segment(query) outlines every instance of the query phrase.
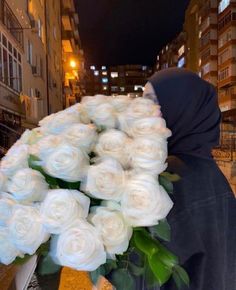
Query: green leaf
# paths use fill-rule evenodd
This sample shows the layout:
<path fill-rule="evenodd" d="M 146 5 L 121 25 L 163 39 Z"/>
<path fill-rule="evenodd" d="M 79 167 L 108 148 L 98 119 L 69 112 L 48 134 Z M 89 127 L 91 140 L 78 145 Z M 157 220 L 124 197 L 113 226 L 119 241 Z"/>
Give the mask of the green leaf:
<path fill-rule="evenodd" d="M 165 247 L 158 241 L 156 241 L 158 245 L 158 258 L 166 265 L 173 268 L 175 266 L 179 263 L 179 260 L 177 256 L 175 255 Z"/>
<path fill-rule="evenodd" d="M 176 182 L 180 180 L 181 179 L 179 175 L 170 173 L 168 172 L 164 172 L 160 174 L 162 176 L 169 180 L 171 182 Z"/>
<path fill-rule="evenodd" d="M 156 254 L 155 254 L 148 258 L 149 265 L 159 284 L 161 286 L 167 282 L 170 278 L 172 274 L 172 269 L 160 260 L 160 259 L 157 252 Z"/>
<path fill-rule="evenodd" d="M 145 230 L 142 231 L 140 230 L 136 231 L 134 231 L 133 236 L 133 238 L 135 245 L 137 248 L 148 256 L 152 256 L 154 253 L 158 252 L 158 248 L 155 241 Z"/>
<path fill-rule="evenodd" d="M 61 266 L 54 263 L 54 262 L 49 254 L 48 255 L 43 257 L 40 262 L 38 266 L 37 273 L 38 271 L 39 275 L 46 275 L 53 274 L 57 272 L 61 269 Z"/>
<path fill-rule="evenodd" d="M 158 282 L 155 276 L 150 267 L 147 259 L 146 258 L 145 266 L 144 279 L 146 284 L 148 288 L 152 288 L 156 286 L 159 286 Z"/>
<path fill-rule="evenodd" d="M 175 265 L 174 269 L 173 278 L 175 281 L 178 287 L 178 283 L 182 284 L 179 286 L 182 287 L 183 285 L 187 285 L 189 288 L 190 282 L 190 280 L 188 274 L 185 270 L 184 268 L 179 265 Z"/>
<path fill-rule="evenodd" d="M 165 241 L 170 241 L 171 237 L 171 230 L 170 225 L 169 225 L 167 220 L 166 219 L 162 219 L 164 220 L 159 221 L 159 224 L 148 228 L 153 237 L 158 237 Z"/>
<path fill-rule="evenodd" d="M 38 164 L 40 160 L 37 156 L 31 155 L 29 155 L 28 162 L 29 167 L 40 172 L 45 178 L 46 181 L 49 185 L 51 189 L 55 189 L 59 187 L 58 184 L 57 179 L 53 177 L 46 174 L 42 167 Z"/>
<path fill-rule="evenodd" d="M 142 267 L 138 266 L 133 263 L 129 262 L 128 265 L 130 272 L 135 276 L 139 276 L 144 274 L 144 269 L 145 271 L 144 267 Z"/>
<path fill-rule="evenodd" d="M 31 255 L 25 254 L 23 258 L 19 257 L 16 258 L 13 263 L 15 265 L 22 265 L 26 263 L 32 256 Z"/>
<path fill-rule="evenodd" d="M 89 273 L 90 275 L 90 277 L 94 285 L 96 285 L 100 276 L 105 276 L 106 273 L 104 265 L 101 265 L 101 266 L 94 271 L 93 271 Z"/>
<path fill-rule="evenodd" d="M 128 269 L 118 269 L 113 272 L 111 280 L 112 285 L 114 285 L 116 289 L 117 290 L 134 290 L 135 288 L 135 283 L 133 278 L 127 270 Z"/>
<path fill-rule="evenodd" d="M 108 259 L 106 262 L 106 264 L 104 264 L 105 271 L 105 275 L 108 275 L 113 269 L 117 269 L 118 265 L 117 267 L 117 262 L 114 260 Z"/>
<path fill-rule="evenodd" d="M 170 194 L 173 193 L 173 186 L 172 182 L 171 182 L 165 177 L 161 175 L 159 175 L 159 181 L 160 185 L 164 187 L 164 188 L 167 192 L 168 193 Z"/>

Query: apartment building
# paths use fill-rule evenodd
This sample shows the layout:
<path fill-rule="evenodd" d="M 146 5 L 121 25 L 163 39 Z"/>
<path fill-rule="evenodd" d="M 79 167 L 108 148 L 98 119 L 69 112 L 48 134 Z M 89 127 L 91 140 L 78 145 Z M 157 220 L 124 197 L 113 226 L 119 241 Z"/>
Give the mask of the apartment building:
<path fill-rule="evenodd" d="M 185 67 L 199 74 L 204 79 L 208 81 L 214 85 L 218 91 L 218 96 L 219 104 L 222 114 L 220 146 L 213 150 L 213 154 L 218 164 L 228 179 L 232 187 L 236 191 L 236 0 L 209 0 L 205 1 L 201 0 L 191 0 L 185 14 L 184 32 L 186 37 L 185 44 L 185 54 L 186 60 Z M 157 62 L 158 69 L 164 68 Z M 167 47 L 169 51 L 171 46 Z M 158 57 L 160 59 L 161 51 Z"/>
<path fill-rule="evenodd" d="M 95 95 L 96 94 L 114 95 L 121 94 L 129 94 L 133 97 L 141 96 L 145 85 L 149 77 L 152 75 L 153 71 L 152 67 L 143 65 L 126 65 L 112 66 L 108 68 L 105 66 L 97 67 L 92 65 L 87 75 L 86 86 L 86 90 L 87 94 Z"/>
<path fill-rule="evenodd" d="M 187 53 L 186 40 L 186 34 L 185 32 L 181 32 L 176 38 L 165 46 L 160 52 L 157 57 L 156 67 L 155 70 L 166 69 L 164 68 L 173 67 L 185 67 L 186 65 L 186 57 Z"/>
<path fill-rule="evenodd" d="M 86 72 L 84 64 L 84 55 L 83 51 L 81 47 L 81 42 L 78 28 L 79 26 L 79 19 L 78 15 L 76 11 L 75 5 L 73 0 L 62 0 L 62 50 L 63 72 L 63 79 L 64 99 L 66 107 L 71 105 L 81 100 L 81 96 L 85 94 L 85 74 Z"/>
<path fill-rule="evenodd" d="M 76 13 L 73 0 L 50 1 L 42 0 L 1 0 L 0 3 L 0 152 L 3 154 L 19 137 L 22 132 L 27 128 L 31 128 L 35 127 L 40 119 L 47 115 L 58 111 L 62 109 L 66 106 L 66 94 L 62 92 L 65 86 L 66 64 L 72 60 L 72 56 L 79 61 L 79 66 L 73 69 L 76 76 L 74 79 L 78 82 L 80 68 L 84 63 L 83 57 L 79 58 L 82 54 L 81 45 L 79 47 L 78 14 Z M 68 57 L 64 40 L 68 40 L 71 44 L 70 57 Z M 66 12 L 68 16 L 71 24 L 69 34 L 67 34 L 68 23 L 65 17 Z M 75 96 L 75 86 L 72 86 L 73 90 L 71 94 Z"/>

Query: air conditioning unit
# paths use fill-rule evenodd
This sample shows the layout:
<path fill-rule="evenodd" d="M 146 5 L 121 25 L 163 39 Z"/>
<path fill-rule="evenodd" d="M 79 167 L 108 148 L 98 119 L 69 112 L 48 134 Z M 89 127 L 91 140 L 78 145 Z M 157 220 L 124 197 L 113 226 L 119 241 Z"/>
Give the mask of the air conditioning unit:
<path fill-rule="evenodd" d="M 35 20 L 31 20 L 30 23 L 32 32 L 38 33 L 39 29 L 38 28 L 38 22 Z"/>

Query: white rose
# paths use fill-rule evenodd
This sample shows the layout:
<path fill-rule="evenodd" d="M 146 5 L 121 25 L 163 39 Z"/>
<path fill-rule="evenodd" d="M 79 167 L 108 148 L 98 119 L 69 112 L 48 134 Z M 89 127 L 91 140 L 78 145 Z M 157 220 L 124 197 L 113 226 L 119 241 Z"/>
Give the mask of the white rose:
<path fill-rule="evenodd" d="M 28 168 L 28 146 L 26 145 L 19 145 L 15 147 L 10 149 L 5 157 L 4 156 L 0 164 L 0 169 L 7 177 L 11 176 L 17 171 L 24 168 Z"/>
<path fill-rule="evenodd" d="M 118 120 L 119 118 L 119 128 L 123 131 L 128 132 L 129 128 L 135 120 L 148 117 L 160 117 L 161 115 L 160 106 L 154 103 L 152 100 L 143 98 L 142 97 L 140 98 L 136 98 L 132 100 L 126 111 L 119 115 Z"/>
<path fill-rule="evenodd" d="M 166 139 L 171 136 L 171 131 L 167 128 L 166 127 L 166 123 L 164 119 L 159 117 L 150 117 L 146 118 L 142 118 L 134 121 L 128 129 L 128 135 L 134 138 L 141 137 L 145 137 L 160 138 L 164 138 Z"/>
<path fill-rule="evenodd" d="M 42 201 L 45 197 L 46 193 L 48 189 L 48 185 L 43 175 L 39 172 L 30 168 L 26 168 L 21 170 L 16 172 L 16 173 L 10 180 L 8 184 L 8 191 L 13 195 L 14 199 L 20 202 L 20 201 L 27 202 L 31 202 Z"/>
<path fill-rule="evenodd" d="M 107 103 L 108 99 L 108 97 L 104 95 L 97 95 L 95 96 L 89 96 L 83 97 L 81 103 L 85 111 L 86 111 L 90 118 L 95 115 L 94 114 L 94 113 L 97 107 L 98 106 L 102 104 Z"/>
<path fill-rule="evenodd" d="M 131 225 L 135 227 L 138 226 L 150 226 L 158 224 L 158 221 L 163 219 L 167 216 L 173 205 L 173 203 L 168 195 L 162 186 L 160 186 L 156 179 L 152 176 L 147 174 L 139 174 L 132 177 L 127 183 L 123 196 L 121 203 L 121 208 L 124 215 Z"/>
<path fill-rule="evenodd" d="M 84 190 L 94 197 L 99 199 L 110 200 L 114 200 L 119 201 L 123 192 L 123 188 L 125 181 L 125 175 L 124 171 L 122 167 L 115 159 L 109 158 L 103 158 L 98 164 L 90 166 L 88 170 L 87 177 L 86 181 L 84 185 Z"/>
<path fill-rule="evenodd" d="M 26 144 L 31 145 L 35 143 L 42 138 L 43 138 L 44 134 L 42 130 L 42 128 L 35 128 L 31 130 L 28 130 L 30 129 L 25 130 L 23 134 L 21 136 L 20 141 L 22 144 Z"/>
<path fill-rule="evenodd" d="M 147 138 L 135 138 L 129 148 L 130 157 L 130 161 L 133 168 L 143 170 L 155 175 L 159 174 L 165 170 L 167 166 L 166 162 L 167 156 L 167 143 L 165 139 Z"/>
<path fill-rule="evenodd" d="M 49 238 L 49 234 L 45 230 L 42 223 L 38 208 L 34 207 L 27 206 L 21 205 L 16 205 L 13 209 L 13 213 L 11 218 L 8 223 L 9 229 L 9 238 L 11 242 L 15 245 L 15 247 L 21 251 L 30 255 L 33 255 L 42 243 L 46 242 Z"/>
<path fill-rule="evenodd" d="M 102 241 L 100 236 L 94 227 L 90 224 L 83 220 L 76 220 L 71 228 L 65 231 L 59 236 L 54 236 L 52 240 L 51 247 L 52 251 L 51 254 L 55 262 L 58 264 L 76 269 L 76 270 L 87 271 L 93 271 L 106 262 L 106 255 Z"/>
<path fill-rule="evenodd" d="M 8 221 L 11 217 L 12 216 L 12 212 L 13 208 L 16 203 L 9 194 L 8 194 L 5 193 L 0 195 L 0 226 L 6 226 Z"/>
<path fill-rule="evenodd" d="M 29 153 L 36 156 L 40 158 L 44 158 L 42 157 L 45 156 L 53 152 L 55 149 L 57 147 L 63 143 L 64 143 L 63 137 L 59 135 L 49 135 L 47 136 L 46 136 L 40 140 L 35 144 L 31 145 L 29 149 Z"/>
<path fill-rule="evenodd" d="M 82 105 L 81 103 L 76 103 L 76 104 L 64 110 L 64 111 L 69 113 L 76 114 L 78 117 L 81 123 L 87 124 L 90 123 L 90 120 L 88 115 L 85 109 Z"/>
<path fill-rule="evenodd" d="M 110 102 L 113 106 L 117 112 L 120 112 L 118 113 L 125 111 L 131 102 L 131 98 L 130 100 L 129 96 L 125 95 L 117 95 L 119 96 L 112 97 L 110 101 Z"/>
<path fill-rule="evenodd" d="M 82 124 L 74 124 L 63 133 L 64 138 L 71 144 L 76 147 L 79 147 L 84 150 L 88 153 L 92 150 L 97 139 L 96 127 L 92 124 L 88 125 Z"/>
<path fill-rule="evenodd" d="M 0 263 L 3 263 L 4 265 L 8 265 L 12 263 L 16 258 L 18 256 L 22 256 L 22 253 L 10 242 L 8 233 L 8 229 L 3 227 L 0 227 L 0 246 L 1 244 L 0 251 Z"/>
<path fill-rule="evenodd" d="M 116 122 L 117 118 L 115 109 L 114 108 L 111 104 L 107 103 L 103 103 L 105 104 L 101 104 L 96 107 L 93 112 L 93 115 L 91 115 L 91 119 L 97 126 L 101 126 L 109 129 L 117 127 L 116 126 Z"/>
<path fill-rule="evenodd" d="M 69 128 L 72 124 L 75 124 L 80 122 L 80 120 L 77 114 L 75 112 L 75 114 L 65 111 L 60 111 L 60 112 L 53 114 L 49 115 L 39 122 L 40 127 L 47 133 L 50 134 L 58 134 L 62 133 L 65 129 Z"/>
<path fill-rule="evenodd" d="M 79 218 L 86 218 L 88 215 L 90 200 L 87 196 L 76 190 L 57 189 L 55 190 L 50 190 L 47 195 L 44 201 L 42 202 L 40 210 L 41 215 L 43 224 L 47 231 L 54 234 L 59 234 L 64 232 L 73 222 L 75 220 Z"/>
<path fill-rule="evenodd" d="M 62 144 L 55 148 L 53 152 L 44 157 L 42 164 L 45 171 L 50 175 L 57 178 L 70 182 L 76 182 L 82 180 L 86 174 L 87 168 L 89 164 L 89 159 L 81 149 L 75 147 L 68 144 Z"/>
<path fill-rule="evenodd" d="M 101 157 L 111 157 L 116 159 L 122 166 L 127 167 L 129 164 L 129 160 L 127 151 L 126 151 L 129 144 L 131 140 L 129 138 L 126 134 L 118 130 L 110 129 L 100 134 L 99 137 L 98 142 L 95 147 L 95 152 Z"/>
<path fill-rule="evenodd" d="M 6 190 L 7 178 L 4 173 L 0 171 L 0 192 L 5 191 Z"/>
<path fill-rule="evenodd" d="M 108 254 L 112 255 L 117 254 L 122 254 L 128 249 L 129 241 L 132 235 L 132 229 L 127 223 L 121 211 L 119 205 L 112 202 L 107 203 L 103 203 L 103 206 L 91 208 L 91 212 L 92 212 L 89 216 L 89 221 L 93 224 L 100 234 L 102 238 L 105 248 Z"/>

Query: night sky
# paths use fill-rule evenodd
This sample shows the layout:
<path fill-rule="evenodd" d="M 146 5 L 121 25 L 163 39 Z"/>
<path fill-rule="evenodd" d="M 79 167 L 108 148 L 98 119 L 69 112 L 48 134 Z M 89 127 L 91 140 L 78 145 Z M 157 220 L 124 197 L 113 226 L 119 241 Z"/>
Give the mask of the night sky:
<path fill-rule="evenodd" d="M 76 0 L 77 4 L 80 21 L 79 29 L 83 48 L 85 52 L 85 57 L 87 65 L 94 64 L 99 65 L 138 64 L 154 64 L 156 59 L 157 54 L 161 48 L 171 40 L 181 31 L 184 20 L 184 14 L 189 0 Z"/>

